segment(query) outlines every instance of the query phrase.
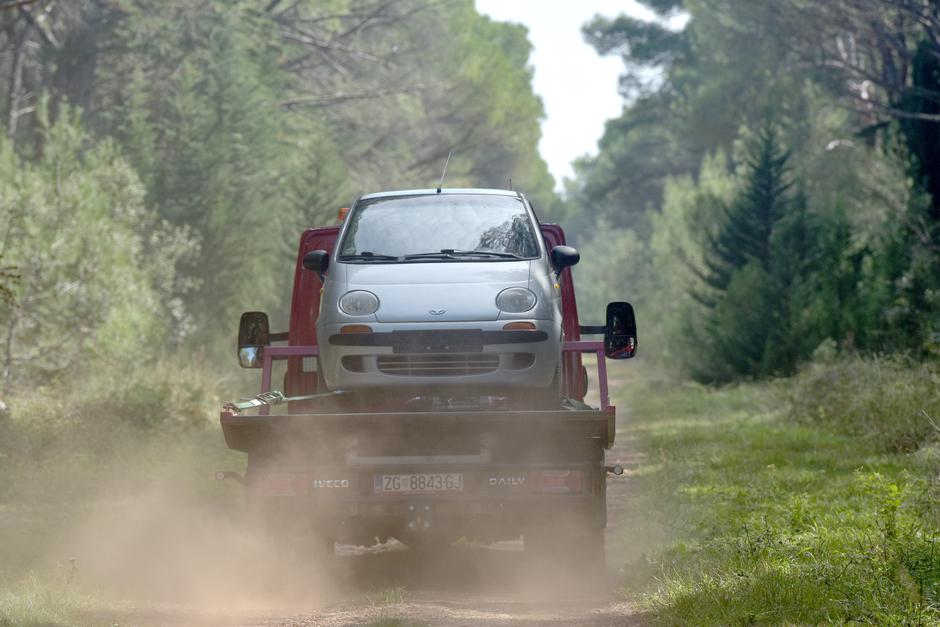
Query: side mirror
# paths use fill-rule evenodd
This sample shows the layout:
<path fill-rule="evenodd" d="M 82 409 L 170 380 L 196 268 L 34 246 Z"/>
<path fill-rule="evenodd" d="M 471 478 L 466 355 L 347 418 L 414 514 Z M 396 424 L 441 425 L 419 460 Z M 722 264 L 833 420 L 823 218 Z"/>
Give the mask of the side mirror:
<path fill-rule="evenodd" d="M 635 356 L 637 348 L 637 328 L 633 306 L 625 302 L 612 302 L 607 305 L 606 314 L 606 324 L 604 338 L 605 355 L 612 359 L 628 359 Z"/>
<path fill-rule="evenodd" d="M 330 256 L 328 252 L 323 250 L 314 250 L 305 254 L 303 258 L 303 267 L 308 270 L 316 272 L 319 275 L 321 282 L 328 269 Z"/>
<path fill-rule="evenodd" d="M 560 274 L 565 268 L 576 265 L 580 259 L 580 254 L 575 248 L 563 245 L 559 245 L 552 248 L 550 252 L 550 259 L 552 264 L 555 269 L 556 273 Z"/>
<path fill-rule="evenodd" d="M 241 367 L 246 368 L 262 368 L 262 356 L 264 347 L 270 344 L 269 322 L 267 314 L 262 312 L 246 312 L 241 315 L 238 337 L 238 356 Z"/>

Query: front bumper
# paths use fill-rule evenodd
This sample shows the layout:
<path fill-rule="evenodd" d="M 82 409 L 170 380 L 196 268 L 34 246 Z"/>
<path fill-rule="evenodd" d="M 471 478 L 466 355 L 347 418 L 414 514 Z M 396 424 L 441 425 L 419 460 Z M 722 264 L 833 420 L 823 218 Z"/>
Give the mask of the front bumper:
<path fill-rule="evenodd" d="M 373 333 L 341 334 L 340 329 L 349 323 L 318 326 L 319 366 L 329 389 L 395 388 L 478 388 L 482 390 L 546 387 L 551 383 L 561 358 L 562 336 L 561 326 L 550 320 L 530 320 L 537 328 L 533 331 L 507 331 L 502 328 L 508 321 L 439 323 L 370 323 Z"/>

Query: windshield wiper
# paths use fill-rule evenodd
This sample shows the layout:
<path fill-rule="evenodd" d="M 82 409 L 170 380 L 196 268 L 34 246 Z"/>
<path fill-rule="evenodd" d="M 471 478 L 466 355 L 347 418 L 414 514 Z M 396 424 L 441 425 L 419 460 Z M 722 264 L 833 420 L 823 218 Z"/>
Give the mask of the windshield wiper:
<path fill-rule="evenodd" d="M 401 259 L 398 256 L 376 253 L 369 251 L 358 252 L 360 253 L 339 255 L 338 258 L 341 261 L 349 261 L 353 260 L 366 261 L 372 260 L 385 261 L 397 261 Z"/>
<path fill-rule="evenodd" d="M 456 256 L 485 256 L 516 259 L 526 259 L 526 258 L 513 253 L 481 250 L 448 250 L 449 253 Z"/>
<path fill-rule="evenodd" d="M 431 252 L 412 254 L 404 256 L 404 260 L 426 258 L 432 258 L 453 259 L 459 257 L 483 256 L 516 259 L 526 259 L 513 253 L 508 253 L 492 251 L 443 249 L 438 252 Z"/>

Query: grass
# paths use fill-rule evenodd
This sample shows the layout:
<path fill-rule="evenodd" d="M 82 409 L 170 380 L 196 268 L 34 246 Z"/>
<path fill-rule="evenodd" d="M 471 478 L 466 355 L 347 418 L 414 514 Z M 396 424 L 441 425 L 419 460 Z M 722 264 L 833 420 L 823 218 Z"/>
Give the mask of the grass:
<path fill-rule="evenodd" d="M 70 572 L 66 572 L 59 577 L 40 577 L 33 573 L 28 574 L 13 582 L 1 582 L 0 591 L 0 627 L 37 627 L 76 626 L 94 623 L 79 618 L 83 613 L 93 610 L 101 606 L 101 601 L 96 597 L 80 590 L 72 578 Z"/>
<path fill-rule="evenodd" d="M 374 593 L 370 593 L 366 595 L 372 606 L 379 609 L 379 613 L 377 617 L 368 623 L 368 627 L 422 627 L 425 623 L 420 623 L 395 615 L 393 610 L 399 608 L 406 600 L 406 591 L 404 587 L 399 586 L 391 588 L 387 588 Z"/>
<path fill-rule="evenodd" d="M 940 537 L 937 532 L 937 484 L 931 430 L 920 430 L 915 441 L 908 425 L 898 430 L 891 409 L 903 408 L 906 416 L 916 414 L 916 405 L 930 396 L 933 379 L 924 373 L 908 376 L 900 391 L 894 387 L 905 368 L 897 364 L 860 362 L 840 365 L 827 386 L 818 382 L 826 373 L 808 372 L 792 381 L 743 385 L 718 389 L 635 380 L 619 391 L 619 406 L 631 408 L 629 432 L 646 455 L 635 479 L 648 525 L 660 527 L 665 538 L 642 567 L 627 567 L 626 590 L 665 624 L 801 624 L 827 622 L 869 622 L 893 624 L 922 624 L 940 621 Z M 848 411 L 840 409 L 856 388 L 860 391 Z M 891 370 L 891 376 L 873 377 L 871 370 Z M 887 389 L 871 390 L 874 380 Z"/>

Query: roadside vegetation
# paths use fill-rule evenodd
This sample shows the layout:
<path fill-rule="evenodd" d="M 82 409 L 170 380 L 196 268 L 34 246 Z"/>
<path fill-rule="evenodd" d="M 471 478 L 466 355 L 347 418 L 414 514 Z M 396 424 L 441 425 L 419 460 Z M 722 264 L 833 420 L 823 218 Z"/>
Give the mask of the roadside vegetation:
<path fill-rule="evenodd" d="M 645 524 L 656 529 L 658 548 L 625 568 L 624 590 L 663 624 L 806 624 L 856 622 L 883 624 L 924 624 L 940 620 L 940 482 L 940 433 L 926 416 L 940 410 L 939 370 L 885 359 L 854 359 L 835 364 L 814 364 L 792 379 L 709 388 L 693 383 L 659 383 L 640 377 L 619 391 L 619 405 L 630 407 L 628 434 L 636 437 L 644 456 L 634 474 Z"/>
<path fill-rule="evenodd" d="M 0 625 L 101 625 L 105 615 L 131 607 L 127 596 L 119 597 L 102 582 L 116 583 L 108 569 L 124 562 L 137 561 L 119 580 L 152 583 L 157 590 L 161 579 L 186 577 L 159 558 L 161 550 L 170 555 L 188 542 L 196 543 L 189 550 L 197 554 L 207 541 L 206 520 L 213 521 L 217 533 L 226 533 L 224 521 L 241 514 L 237 488 L 214 480 L 216 470 L 242 471 L 244 461 L 224 447 L 216 422 L 218 380 L 198 359 L 183 363 L 167 362 L 126 367 L 120 375 L 107 368 L 61 378 L 43 386 L 8 397 L 8 408 L 0 422 L 0 594 Z"/>
<path fill-rule="evenodd" d="M 571 212 L 584 262 L 575 269 L 580 301 L 590 307 L 614 294 L 632 301 L 637 310 L 642 360 L 633 365 L 617 404 L 631 412 L 627 429 L 646 458 L 634 476 L 651 519 L 634 521 L 635 544 L 656 547 L 644 557 L 626 550 L 625 586 L 665 624 L 792 624 L 852 622 L 923 624 L 938 621 L 940 569 L 938 528 L 940 299 L 940 154 L 936 149 L 940 95 L 940 12 L 914 1 L 847 0 L 819 3 L 785 0 L 773 3 L 654 0 L 643 2 L 657 18 L 597 17 L 582 32 L 599 53 L 623 59 L 624 113 L 608 123 L 597 154 L 579 160 L 568 201 L 591 212 Z"/>

